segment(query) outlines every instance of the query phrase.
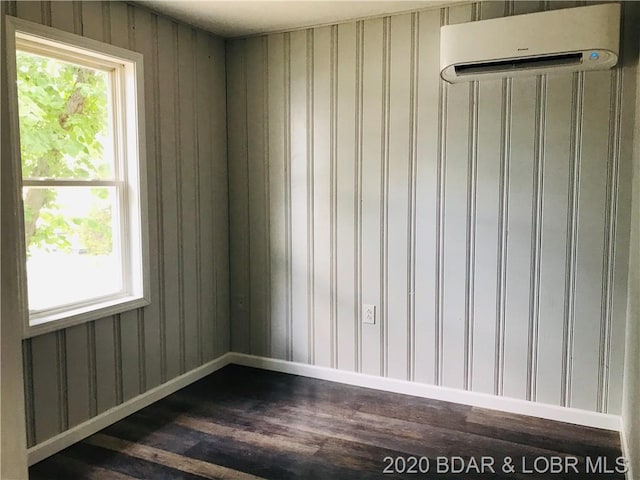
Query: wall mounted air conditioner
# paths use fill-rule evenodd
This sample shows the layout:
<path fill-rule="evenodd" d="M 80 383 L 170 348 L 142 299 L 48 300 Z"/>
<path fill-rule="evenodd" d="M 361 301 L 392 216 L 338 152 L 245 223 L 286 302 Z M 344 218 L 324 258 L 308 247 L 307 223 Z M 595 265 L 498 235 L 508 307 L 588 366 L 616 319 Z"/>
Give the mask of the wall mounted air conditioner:
<path fill-rule="evenodd" d="M 620 26 L 620 4 L 612 3 L 534 13 L 445 26 L 441 27 L 440 63 L 442 79 L 451 83 L 492 78 L 542 74 L 552 72 L 606 69 L 614 66 L 618 61 Z"/>

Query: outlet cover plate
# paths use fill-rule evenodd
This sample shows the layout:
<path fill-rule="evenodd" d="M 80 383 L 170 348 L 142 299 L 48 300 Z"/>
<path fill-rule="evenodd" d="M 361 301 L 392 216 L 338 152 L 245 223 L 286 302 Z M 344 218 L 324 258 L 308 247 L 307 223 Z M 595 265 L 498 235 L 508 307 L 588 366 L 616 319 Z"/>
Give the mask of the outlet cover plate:
<path fill-rule="evenodd" d="M 365 324 L 376 324 L 376 306 L 369 304 L 363 304 L 362 315 L 362 322 Z"/>

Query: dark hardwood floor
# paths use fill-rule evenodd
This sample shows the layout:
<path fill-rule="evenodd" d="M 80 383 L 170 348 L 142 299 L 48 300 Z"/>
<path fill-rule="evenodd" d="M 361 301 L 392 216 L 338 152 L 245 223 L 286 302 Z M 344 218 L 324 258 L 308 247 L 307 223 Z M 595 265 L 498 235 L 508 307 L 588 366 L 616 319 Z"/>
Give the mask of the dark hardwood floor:
<path fill-rule="evenodd" d="M 616 470 L 616 459 L 621 455 L 619 433 L 379 391 L 231 365 L 31 467 L 30 479 L 234 479 L 340 479 L 407 478 L 448 480 L 457 479 L 623 479 L 623 474 L 605 472 Z M 585 473 L 596 469 L 601 473 Z"/>

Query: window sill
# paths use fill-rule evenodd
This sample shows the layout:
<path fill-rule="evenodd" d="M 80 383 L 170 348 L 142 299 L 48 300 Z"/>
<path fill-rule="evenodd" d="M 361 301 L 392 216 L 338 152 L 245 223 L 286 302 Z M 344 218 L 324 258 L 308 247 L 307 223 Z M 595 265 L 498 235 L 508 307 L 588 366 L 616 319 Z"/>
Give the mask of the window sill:
<path fill-rule="evenodd" d="M 149 299 L 138 296 L 125 296 L 123 297 L 113 298 L 96 303 L 66 310 L 63 312 L 58 312 L 48 315 L 37 316 L 37 318 L 30 320 L 29 325 L 23 335 L 24 338 L 29 338 L 74 326 L 140 308 L 150 304 Z"/>

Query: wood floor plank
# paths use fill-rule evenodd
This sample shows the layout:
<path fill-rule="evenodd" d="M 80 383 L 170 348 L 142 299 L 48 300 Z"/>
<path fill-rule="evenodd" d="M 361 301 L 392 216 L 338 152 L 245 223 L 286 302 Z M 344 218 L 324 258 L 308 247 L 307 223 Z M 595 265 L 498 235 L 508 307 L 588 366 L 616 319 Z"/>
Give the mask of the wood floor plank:
<path fill-rule="evenodd" d="M 350 441 L 334 438 L 329 438 L 317 453 L 317 457 L 341 466 L 352 469 L 361 470 L 374 473 L 381 473 L 384 467 L 383 459 L 388 456 L 395 457 L 403 454 L 399 451 L 372 446 L 364 443 Z"/>
<path fill-rule="evenodd" d="M 140 479 L 187 480 L 202 480 L 207 478 L 199 475 L 193 474 L 149 460 L 134 457 L 105 448 L 93 445 L 89 441 L 90 437 L 56 455 L 74 458 L 82 461 L 93 467 L 97 466 L 114 472 L 131 476 Z M 50 459 L 40 462 L 48 469 Z M 87 478 L 85 473 L 72 478 L 82 479 Z M 69 478 L 62 475 L 52 478 L 61 479 Z"/>
<path fill-rule="evenodd" d="M 497 429 L 502 436 L 510 433 L 514 435 L 529 435 L 529 439 L 547 439 L 556 442 L 561 441 L 573 446 L 580 445 L 601 449 L 616 451 L 620 449 L 620 437 L 618 432 L 584 426 L 575 425 L 527 416 L 478 408 L 472 408 L 467 418 L 467 423 L 476 427 L 478 431 L 484 429 L 487 434 L 490 430 Z"/>
<path fill-rule="evenodd" d="M 90 480 L 130 480 L 138 478 L 90 464 L 68 456 L 60 455 L 56 455 L 50 459 L 47 463 L 41 463 L 35 466 L 30 469 L 30 480 L 46 480 L 75 479 L 82 478 Z"/>
<path fill-rule="evenodd" d="M 277 449 L 280 451 L 309 455 L 315 454 L 320 448 L 312 445 L 311 446 L 292 441 L 286 437 L 278 434 L 272 434 L 268 435 L 257 432 L 249 431 L 239 428 L 233 428 L 216 423 L 212 423 L 196 418 L 188 416 L 180 416 L 175 421 L 176 424 L 214 436 L 220 436 L 229 438 L 259 447 Z"/>
<path fill-rule="evenodd" d="M 233 480 L 261 480 L 261 478 L 253 475 L 206 462 L 201 461 L 185 456 L 179 455 L 152 447 L 131 442 L 102 434 L 96 434 L 85 440 L 85 443 L 115 451 L 133 457 L 151 461 L 176 469 L 208 479 Z"/>
<path fill-rule="evenodd" d="M 270 418 L 256 413 L 254 409 L 243 409 L 212 403 L 195 402 L 188 410 L 190 415 L 203 421 L 260 433 L 267 435 L 277 435 L 287 439 L 292 442 L 297 442 L 312 447 L 319 448 L 326 439 L 324 436 L 293 428 L 289 425 L 282 425 L 271 422 Z M 171 399 L 167 399 L 160 405 L 155 405 L 147 408 L 140 414 L 147 414 L 160 417 L 165 416 L 172 419 L 180 411 L 176 405 L 172 403 Z"/>
<path fill-rule="evenodd" d="M 228 442 L 221 442 L 203 441 L 188 452 L 189 456 L 226 465 L 235 469 L 247 471 L 264 478 L 277 479 L 341 479 L 358 480 L 371 478 L 370 473 L 342 467 L 313 456 L 295 454 L 257 447 L 241 442 L 232 441 Z"/>
<path fill-rule="evenodd" d="M 175 423 L 165 423 L 160 419 L 148 416 L 138 415 L 134 415 L 122 422 L 118 422 L 104 430 L 102 432 L 110 436 L 137 443 L 173 452 L 173 453 L 182 454 L 195 445 L 201 440 L 199 435 L 193 434 L 188 430 L 177 428 Z"/>

